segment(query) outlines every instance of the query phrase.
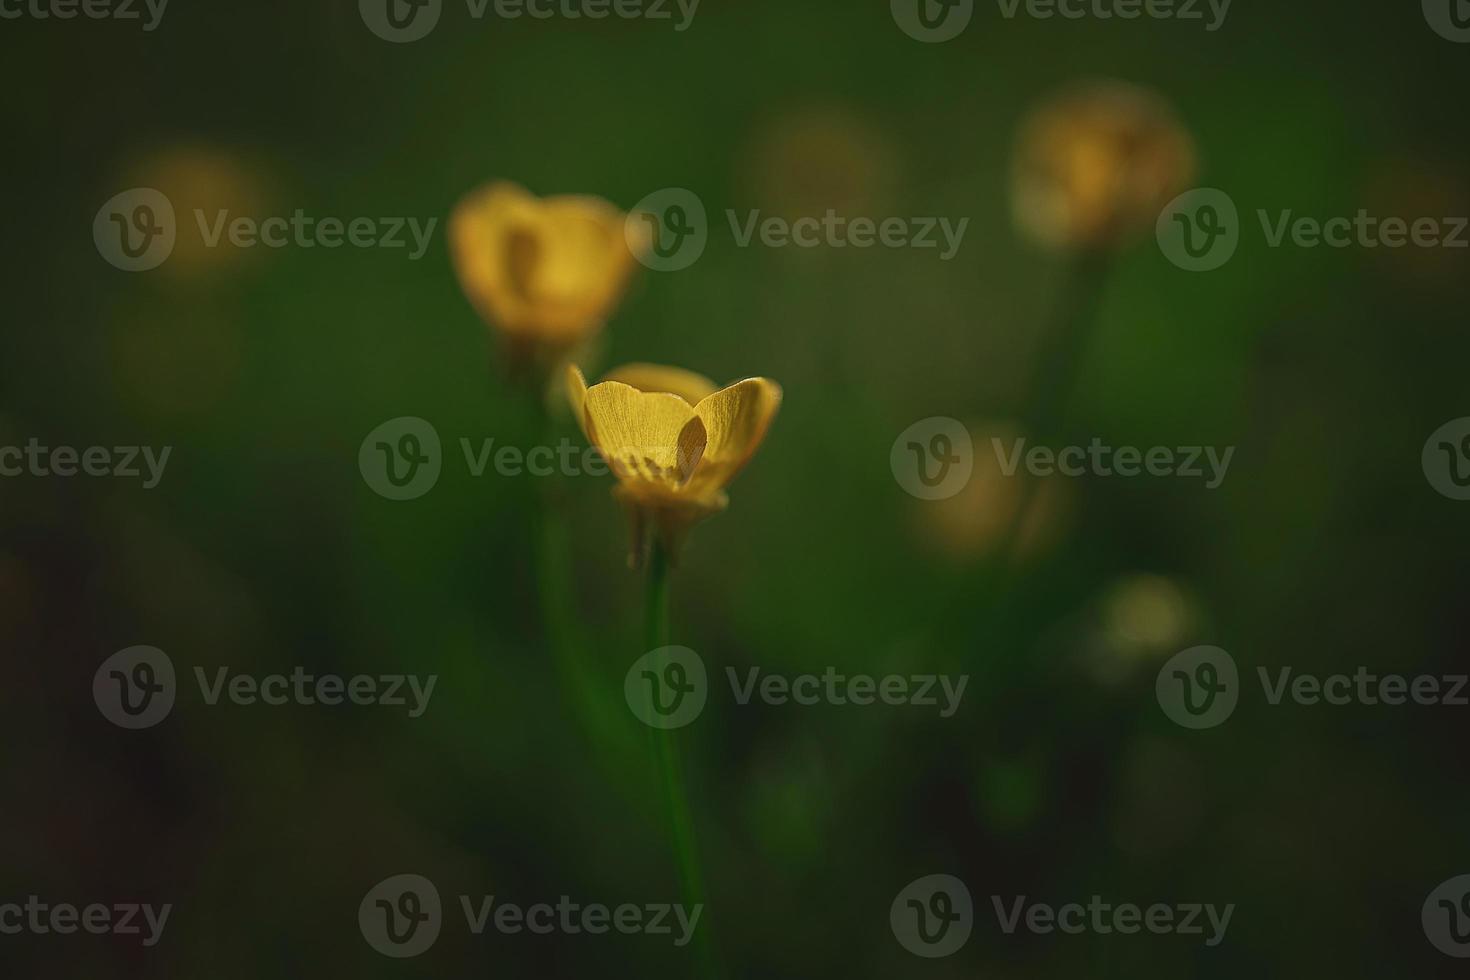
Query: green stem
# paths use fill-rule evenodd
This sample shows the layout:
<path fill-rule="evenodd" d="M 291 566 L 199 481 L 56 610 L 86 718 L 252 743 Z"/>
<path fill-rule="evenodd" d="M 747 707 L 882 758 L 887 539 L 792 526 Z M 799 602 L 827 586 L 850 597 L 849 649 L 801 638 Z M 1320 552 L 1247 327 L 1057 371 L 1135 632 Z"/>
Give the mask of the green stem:
<path fill-rule="evenodd" d="M 554 501 L 549 487 L 543 487 L 538 495 L 538 516 L 537 539 L 534 544 L 536 579 L 540 610 L 549 651 L 565 690 L 580 702 L 584 686 L 580 662 L 576 647 L 576 640 L 567 613 L 572 601 L 566 557 L 568 538 L 559 510 Z"/>
<path fill-rule="evenodd" d="M 669 815 L 683 903 L 688 908 L 703 904 L 703 891 L 691 813 L 685 788 L 680 752 L 671 729 L 653 731 L 654 747 L 665 802 Z M 645 619 L 646 649 L 651 652 L 669 646 L 669 558 L 655 536 L 649 547 Z M 701 964 L 701 974 L 707 977 L 716 977 L 707 917 L 701 921 L 695 940 L 696 954 Z M 662 674 L 665 663 L 655 663 L 655 670 Z"/>
<path fill-rule="evenodd" d="M 1050 437 L 1059 421 L 1067 399 L 1072 393 L 1080 364 L 1096 321 L 1111 263 L 1110 253 L 1100 250 L 1083 252 L 1072 258 L 1051 327 L 1043 337 L 1032 390 L 1022 421 L 1035 432 L 1037 439 Z"/>
<path fill-rule="evenodd" d="M 541 617 L 549 653 L 571 710 L 588 737 L 602 745 L 606 727 L 596 688 L 585 667 L 581 653 L 583 645 L 574 614 L 575 598 L 571 584 L 570 541 L 556 479 L 549 477 L 535 481 L 535 538 L 532 543 L 534 571 Z M 555 436 L 555 426 L 542 398 L 531 392 L 535 437 L 540 445 L 551 445 Z"/>
<path fill-rule="evenodd" d="M 650 651 L 669 645 L 668 559 L 665 551 L 656 539 L 649 545 L 647 586 L 645 612 L 645 637 Z"/>
<path fill-rule="evenodd" d="M 1027 434 L 1039 441 L 1057 437 L 1065 417 L 1065 406 L 1074 389 L 1081 362 L 1097 318 L 1111 264 L 1110 255 L 1101 251 L 1088 251 L 1073 257 L 1058 291 L 1059 299 L 1047 331 L 1042 335 L 1031 389 L 1017 415 Z M 1041 492 L 1034 478 L 1021 471 L 1015 476 L 1019 483 L 1015 511 L 1003 532 L 991 561 L 979 565 L 949 600 L 941 622 L 952 623 L 959 619 L 981 623 L 982 635 L 998 634 L 1004 628 L 1001 619 L 1023 585 L 1019 572 L 1022 541 Z M 974 670 L 979 676 L 997 668 L 997 659 L 976 657 Z"/>
<path fill-rule="evenodd" d="M 1108 253 L 1101 251 L 1085 251 L 1074 258 L 1061 291 L 1061 299 L 1051 328 L 1043 337 L 1032 393 L 1020 419 L 1036 440 L 1055 438 L 1068 398 L 1073 392 L 1079 368 L 1096 321 L 1111 263 Z M 1040 493 L 1034 478 L 1022 476 L 1016 510 L 999 550 L 1003 562 L 1012 563 L 1017 559 L 1022 536 Z"/>

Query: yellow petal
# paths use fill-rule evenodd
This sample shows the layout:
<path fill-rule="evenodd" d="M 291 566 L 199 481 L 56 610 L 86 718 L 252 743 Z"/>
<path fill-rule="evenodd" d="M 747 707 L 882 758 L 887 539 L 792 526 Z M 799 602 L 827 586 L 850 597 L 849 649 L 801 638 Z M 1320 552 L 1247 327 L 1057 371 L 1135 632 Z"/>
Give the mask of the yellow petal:
<path fill-rule="evenodd" d="M 461 284 L 482 315 L 508 333 L 535 336 L 564 346 L 599 328 L 624 290 L 635 261 L 623 234 L 623 216 L 615 207 L 600 199 L 584 196 L 562 196 L 539 200 L 515 185 L 499 181 L 469 195 L 456 208 L 449 224 L 452 252 Z"/>
<path fill-rule="evenodd" d="M 782 387 L 768 379 L 756 378 L 742 381 L 706 397 L 695 406 L 695 414 L 703 422 L 706 433 L 706 445 L 703 456 L 690 484 L 689 493 L 707 494 L 728 485 L 748 461 L 762 442 L 782 400 Z"/>
<path fill-rule="evenodd" d="M 1192 182 L 1196 156 L 1193 140 L 1158 94 L 1121 83 L 1101 82 L 1069 89 L 1031 114 L 1023 127 L 1013 165 L 1013 207 L 1020 226 L 1039 241 L 1052 246 L 1101 246 L 1152 228 L 1160 208 Z"/>
<path fill-rule="evenodd" d="M 584 373 L 577 365 L 573 364 L 567 367 L 567 389 L 568 399 L 573 416 L 584 435 L 591 442 L 591 438 L 585 416 L 584 404 L 588 388 Z"/>
<path fill-rule="evenodd" d="M 707 378 L 694 372 L 678 368 L 646 363 L 632 363 L 615 369 L 606 375 L 606 380 L 619 381 L 646 392 L 667 392 L 677 395 L 693 406 L 717 390 L 717 386 Z"/>
<path fill-rule="evenodd" d="M 507 330 L 523 330 L 530 316 L 527 306 L 510 286 L 509 241 L 515 229 L 533 226 L 537 219 L 537 204 L 533 197 L 517 185 L 507 182 L 496 182 L 470 193 L 456 205 L 449 222 L 449 235 L 452 259 L 463 289 L 482 316 Z"/>
<path fill-rule="evenodd" d="M 525 284 L 533 299 L 562 307 L 570 316 L 585 315 L 602 319 L 622 291 L 635 261 L 624 237 L 624 219 L 620 212 L 606 202 L 587 196 L 549 197 L 544 203 L 544 220 L 540 231 L 543 251 L 531 277 Z"/>
<path fill-rule="evenodd" d="M 685 483 L 698 464 L 706 446 L 705 426 L 688 403 L 674 394 L 662 392 L 643 392 L 619 381 L 602 382 L 586 390 L 583 403 L 589 438 L 597 447 L 617 477 L 630 492 L 654 498 L 671 496 Z"/>

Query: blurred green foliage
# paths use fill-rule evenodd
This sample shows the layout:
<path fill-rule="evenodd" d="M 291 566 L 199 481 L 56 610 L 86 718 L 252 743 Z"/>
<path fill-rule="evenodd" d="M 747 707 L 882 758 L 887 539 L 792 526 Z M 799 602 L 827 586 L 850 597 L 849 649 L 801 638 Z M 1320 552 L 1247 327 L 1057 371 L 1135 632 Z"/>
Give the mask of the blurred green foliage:
<path fill-rule="evenodd" d="M 1224 728 L 1188 733 L 1165 720 L 1152 695 L 1161 658 L 1194 642 L 1225 646 L 1243 668 L 1446 673 L 1464 667 L 1467 512 L 1428 488 L 1417 461 L 1426 434 L 1465 411 L 1467 263 L 1461 255 L 1267 248 L 1254 212 L 1467 214 L 1466 53 L 1429 32 L 1414 4 L 1237 4 L 1219 33 L 1176 22 L 1006 21 L 985 4 L 955 42 L 924 46 L 897 31 L 885 3 L 704 2 L 690 31 L 648 22 L 474 22 L 453 2 L 431 38 L 394 47 L 365 31 L 353 3 L 209 5 L 175 2 L 153 35 L 88 21 L 4 24 L 8 321 L 0 340 L 0 421 L 15 440 L 175 446 L 168 478 L 152 493 L 104 481 L 0 482 L 0 609 L 6 658 L 0 894 L 176 902 L 169 940 L 148 953 L 77 941 L 17 946 L 16 975 L 116 977 L 690 975 L 689 954 L 651 937 L 473 937 L 453 924 L 460 892 L 519 901 L 676 901 L 676 877 L 646 734 L 621 704 L 623 672 L 639 654 L 640 579 L 624 567 L 624 527 L 605 478 L 561 481 L 581 651 L 605 717 L 589 729 L 558 679 L 536 595 L 534 481 L 468 475 L 457 440 L 528 446 L 538 438 L 526 397 L 502 380 L 492 337 L 457 290 L 440 233 L 421 262 L 384 250 L 255 250 L 212 267 L 127 276 L 100 262 L 87 232 L 96 208 L 172 147 L 205 147 L 239 163 L 258 213 L 439 217 L 471 186 L 501 176 L 541 193 L 598 193 L 625 207 L 666 185 L 694 189 L 713 217 L 709 250 L 689 271 L 643 274 L 606 331 L 597 369 L 637 359 L 683 365 L 719 379 L 765 374 L 785 385 L 785 407 L 723 515 L 698 530 L 673 586 L 674 638 L 723 670 L 970 673 L 965 705 L 952 720 L 916 708 L 742 707 L 719 695 L 682 737 L 708 895 L 705 921 L 730 976 L 1448 976 L 1418 925 L 1423 896 L 1466 865 L 1463 709 L 1277 707 L 1248 696 Z M 1239 254 L 1217 273 L 1182 274 L 1147 240 L 1116 258 L 1052 442 L 1239 447 L 1222 489 L 1169 480 L 1082 480 L 1056 541 L 1021 560 L 943 552 L 922 531 L 931 515 L 888 472 L 892 440 L 918 418 L 1007 421 L 1021 413 L 1067 266 L 1014 233 L 1007 190 L 1011 141 L 1022 116 L 1059 85 L 1084 76 L 1122 77 L 1164 93 L 1201 145 L 1201 184 L 1228 190 L 1248 224 Z M 86 697 L 98 662 L 131 643 L 156 644 L 188 669 L 438 673 L 436 702 L 421 720 L 362 710 L 208 708 L 186 697 L 164 727 L 134 734 L 110 729 Z M 990 894 L 1085 902 L 1095 892 L 1117 901 L 1237 902 L 1228 942 L 1213 950 L 1187 938 L 1004 936 L 991 926 Z M 854 214 L 969 217 L 964 250 L 947 264 L 931 252 L 737 249 L 724 211 L 819 214 L 834 205 Z M 432 953 L 405 963 L 380 958 L 358 936 L 353 910 L 373 883 L 404 870 L 428 875 L 455 908 Z M 969 882 L 980 925 L 962 954 L 934 963 L 912 959 L 888 932 L 888 903 L 908 881 L 941 871 Z M 355 467 L 362 434 L 401 414 L 429 418 L 445 441 L 445 475 L 427 498 L 398 504 L 372 494 Z M 1169 649 L 1145 649 L 1107 630 L 1110 596 L 1142 573 L 1170 582 L 1192 609 Z"/>

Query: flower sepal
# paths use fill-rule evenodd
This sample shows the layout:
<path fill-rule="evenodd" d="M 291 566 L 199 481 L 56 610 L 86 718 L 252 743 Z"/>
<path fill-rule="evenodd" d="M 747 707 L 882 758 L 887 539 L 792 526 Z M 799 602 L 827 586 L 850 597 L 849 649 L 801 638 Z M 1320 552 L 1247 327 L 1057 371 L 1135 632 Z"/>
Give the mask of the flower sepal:
<path fill-rule="evenodd" d="M 640 570 L 646 566 L 651 548 L 655 542 L 663 551 L 671 566 L 677 566 L 689 531 L 705 520 L 725 510 L 728 505 L 728 495 L 723 491 L 706 498 L 655 501 L 621 484 L 612 489 L 612 495 L 622 506 L 628 517 L 630 536 L 628 563 L 630 570 Z"/>

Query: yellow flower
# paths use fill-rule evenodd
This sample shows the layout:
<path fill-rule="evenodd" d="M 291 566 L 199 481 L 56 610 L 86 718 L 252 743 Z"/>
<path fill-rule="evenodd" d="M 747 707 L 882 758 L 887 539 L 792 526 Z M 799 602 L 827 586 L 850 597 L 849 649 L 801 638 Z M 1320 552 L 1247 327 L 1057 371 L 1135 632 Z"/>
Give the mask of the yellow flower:
<path fill-rule="evenodd" d="M 599 331 L 624 292 L 637 260 L 625 234 L 625 215 L 608 202 L 591 196 L 558 196 L 539 199 L 511 182 L 494 182 L 469 194 L 456 207 L 448 224 L 452 258 L 462 288 L 482 318 L 502 332 L 515 358 L 554 361 Z"/>
<path fill-rule="evenodd" d="M 685 533 L 695 524 L 727 507 L 726 488 L 760 446 L 782 400 L 782 388 L 766 378 L 751 378 L 720 389 L 705 377 L 682 369 L 634 363 L 611 372 L 605 380 L 589 387 L 581 370 L 573 365 L 568 371 L 568 392 L 573 412 L 590 443 L 595 446 L 619 481 L 613 493 L 629 511 L 633 533 L 633 565 L 641 563 L 649 532 L 655 533 L 671 561 L 676 558 Z"/>
<path fill-rule="evenodd" d="M 1153 227 L 1163 207 L 1191 184 L 1195 173 L 1197 151 L 1189 134 L 1178 122 L 1169 106 L 1155 93 L 1119 82 L 1094 82 L 1071 89 L 1034 112 L 1023 127 L 1013 167 L 1013 204 L 1018 225 L 1035 239 L 1049 246 L 1105 248 Z"/>

